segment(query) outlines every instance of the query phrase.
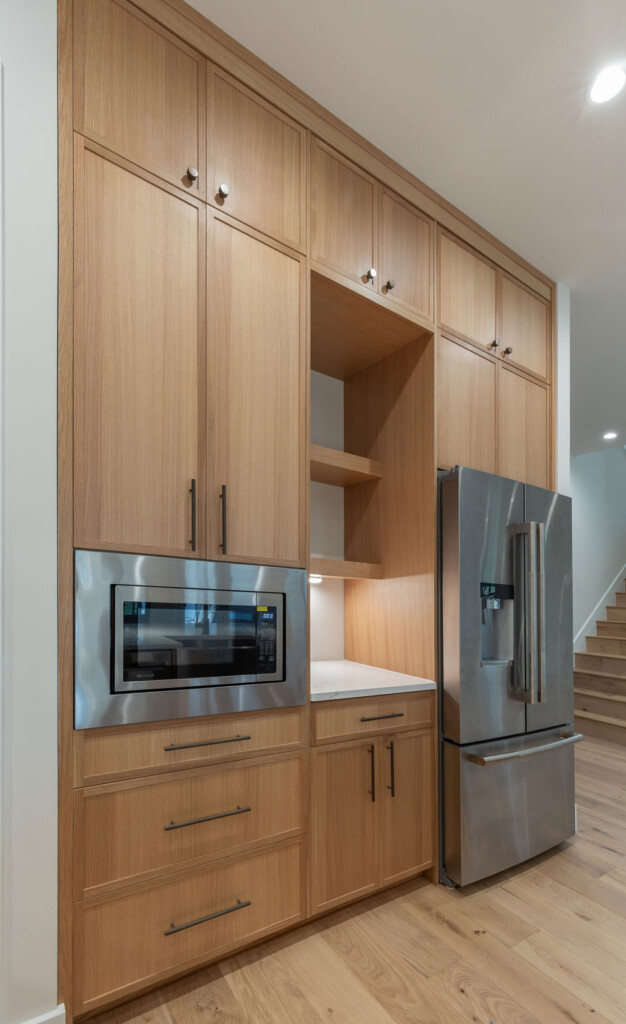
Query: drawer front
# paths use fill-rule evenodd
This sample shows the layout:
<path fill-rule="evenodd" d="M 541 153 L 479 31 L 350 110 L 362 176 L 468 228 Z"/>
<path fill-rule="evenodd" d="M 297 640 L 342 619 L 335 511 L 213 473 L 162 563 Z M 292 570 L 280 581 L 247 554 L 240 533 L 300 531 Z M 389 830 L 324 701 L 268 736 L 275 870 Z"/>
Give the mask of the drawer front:
<path fill-rule="evenodd" d="M 304 831 L 306 801 L 304 792 L 305 774 L 304 751 L 291 755 L 275 755 L 262 761 L 235 762 L 228 766 L 155 777 L 151 779 L 76 790 L 75 798 L 74 833 L 75 899 L 79 900 L 153 877 L 164 872 L 184 869 L 197 863 L 266 843 L 294 837 Z"/>
<path fill-rule="evenodd" d="M 229 715 L 148 727 L 144 726 L 80 731 L 75 732 L 75 786 L 87 785 L 242 758 L 267 751 L 295 748 L 303 746 L 306 712 L 305 706 L 247 714 Z"/>
<path fill-rule="evenodd" d="M 434 724 L 434 690 L 407 695 L 353 700 L 336 700 L 312 704 L 312 710 L 314 718 L 313 735 L 315 743 L 333 742 L 355 736 L 381 733 L 422 726 L 430 726 Z"/>
<path fill-rule="evenodd" d="M 257 940 L 304 917 L 303 846 L 299 840 L 257 853 L 178 875 L 164 883 L 138 886 L 119 894 L 75 904 L 74 1011 L 78 1013 L 112 1002 L 161 980 L 224 954 L 241 944 Z"/>

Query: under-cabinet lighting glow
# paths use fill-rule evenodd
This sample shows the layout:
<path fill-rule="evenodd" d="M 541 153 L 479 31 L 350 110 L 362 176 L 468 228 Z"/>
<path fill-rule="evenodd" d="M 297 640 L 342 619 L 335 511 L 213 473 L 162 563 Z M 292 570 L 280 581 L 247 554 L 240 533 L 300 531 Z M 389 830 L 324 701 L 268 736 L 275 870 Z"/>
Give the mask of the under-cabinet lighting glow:
<path fill-rule="evenodd" d="M 318 584 L 322 583 L 323 576 L 316 574 L 310 574 L 309 577 L 309 583 L 312 584 Z"/>
<path fill-rule="evenodd" d="M 613 65 L 604 69 L 599 73 L 594 82 L 591 89 L 590 96 L 591 100 L 596 103 L 602 103 L 611 99 L 619 93 L 623 87 L 626 81 L 626 74 L 620 65 Z"/>
<path fill-rule="evenodd" d="M 603 439 L 606 440 L 612 440 L 617 438 L 617 433 L 612 431 L 610 431 L 603 434 Z"/>

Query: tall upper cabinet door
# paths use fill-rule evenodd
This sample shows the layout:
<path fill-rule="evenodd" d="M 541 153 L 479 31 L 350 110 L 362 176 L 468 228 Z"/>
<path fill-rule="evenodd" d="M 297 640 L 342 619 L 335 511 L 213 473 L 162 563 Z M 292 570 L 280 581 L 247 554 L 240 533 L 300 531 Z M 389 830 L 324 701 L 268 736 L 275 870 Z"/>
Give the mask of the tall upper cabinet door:
<path fill-rule="evenodd" d="M 209 349 L 209 384 L 214 421 L 209 434 L 210 476 L 210 554 L 239 560 L 304 565 L 304 496 L 305 490 L 304 397 L 305 363 L 305 260 L 217 214 L 213 220 L 213 254 L 209 273 L 213 311 L 212 344 Z"/>
<path fill-rule="evenodd" d="M 441 336 L 437 341 L 437 467 L 446 468 L 461 465 L 491 473 L 496 472 L 496 385 L 497 361 L 464 345 Z"/>
<path fill-rule="evenodd" d="M 306 131 L 279 111 L 218 69 L 209 68 L 208 85 L 208 199 L 230 215 L 301 251 L 306 249 Z"/>
<path fill-rule="evenodd" d="M 461 243 L 441 232 L 438 239 L 439 257 L 439 306 L 438 317 L 440 326 L 484 349 L 497 339 L 496 326 L 496 269 Z"/>
<path fill-rule="evenodd" d="M 503 358 L 545 380 L 550 376 L 549 358 L 550 346 L 550 304 L 525 287 L 506 275 L 501 274 L 501 317 L 500 352 Z"/>
<path fill-rule="evenodd" d="M 123 0 L 74 0 L 75 52 L 74 103 L 75 129 L 154 173 L 197 194 L 205 193 L 205 62 L 202 57 Z"/>
<path fill-rule="evenodd" d="M 550 487 L 548 455 L 549 421 L 548 389 L 500 365 L 499 394 L 499 431 L 498 435 L 499 465 L 498 471 L 500 475 L 545 488 Z"/>
<path fill-rule="evenodd" d="M 200 371 L 204 365 L 204 204 L 178 190 L 112 162 L 103 152 L 77 139 L 75 163 L 75 317 L 74 427 L 75 545 L 183 555 L 193 555 L 192 480 L 200 501 L 205 480 L 199 448 Z"/>
<path fill-rule="evenodd" d="M 376 290 L 378 277 L 368 277 L 368 271 L 377 269 L 375 263 L 377 248 L 377 200 L 378 184 L 355 166 L 313 137 L 311 143 L 311 211 L 311 258 L 347 276 Z"/>
<path fill-rule="evenodd" d="M 428 319 L 432 319 L 432 222 L 393 194 L 383 188 L 380 209 L 380 288 L 387 297 L 421 314 Z"/>

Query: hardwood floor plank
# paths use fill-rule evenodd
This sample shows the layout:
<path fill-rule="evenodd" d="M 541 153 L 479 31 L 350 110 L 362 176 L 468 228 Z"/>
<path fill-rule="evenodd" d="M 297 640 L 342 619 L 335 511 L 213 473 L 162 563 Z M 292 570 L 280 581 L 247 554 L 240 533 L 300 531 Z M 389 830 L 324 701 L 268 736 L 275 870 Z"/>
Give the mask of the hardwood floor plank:
<path fill-rule="evenodd" d="M 301 990 L 297 976 L 284 965 L 280 944 L 273 947 L 258 947 L 232 957 L 220 965 L 222 975 L 238 1004 L 244 1008 L 243 1020 L 253 1019 L 261 1024 L 291 1024 L 294 1020 L 305 1024 L 319 1024 L 323 1019 L 314 1009 Z"/>
<path fill-rule="evenodd" d="M 490 976 L 479 973 L 474 966 L 461 961 L 450 966 L 431 978 L 428 983 L 434 993 L 454 1007 L 461 1015 L 464 1021 L 488 1022 L 502 1021 L 508 1024 L 546 1024 L 543 1020 L 533 1016 L 513 1000 L 495 984 Z"/>
<path fill-rule="evenodd" d="M 243 1008 L 222 976 L 219 965 L 213 965 L 180 980 L 169 987 L 170 995 L 167 1002 L 173 1024 L 237 1024 L 241 1024 L 247 1019 Z"/>

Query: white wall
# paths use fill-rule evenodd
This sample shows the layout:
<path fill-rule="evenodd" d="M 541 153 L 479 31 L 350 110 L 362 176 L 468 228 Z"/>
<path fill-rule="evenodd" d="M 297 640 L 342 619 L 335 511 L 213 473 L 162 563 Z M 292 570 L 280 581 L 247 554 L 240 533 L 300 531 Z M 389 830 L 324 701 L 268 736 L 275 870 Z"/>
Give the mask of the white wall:
<path fill-rule="evenodd" d="M 556 295 L 557 309 L 556 327 L 557 369 L 556 394 L 557 411 L 556 424 L 556 490 L 560 493 L 570 495 L 570 389 L 571 385 L 570 358 L 571 349 L 570 340 L 570 288 L 558 282 Z"/>
<path fill-rule="evenodd" d="M 59 1021 L 64 1017 L 57 1009 L 57 792 L 56 551 L 56 334 L 57 252 L 56 5 L 53 0 L 0 0 L 0 51 L 4 81 L 3 138 L 4 159 L 2 421 L 3 442 L 1 476 L 2 502 L 1 672 L 0 843 L 0 1022 L 16 1024 L 41 1015 Z"/>
<path fill-rule="evenodd" d="M 595 634 L 595 619 L 604 617 L 604 603 L 615 603 L 611 593 L 615 589 L 623 589 L 626 559 L 626 453 L 622 447 L 575 456 L 571 460 L 571 484 L 573 524 L 573 569 L 574 645 L 577 650 L 585 649 L 585 633 Z"/>

